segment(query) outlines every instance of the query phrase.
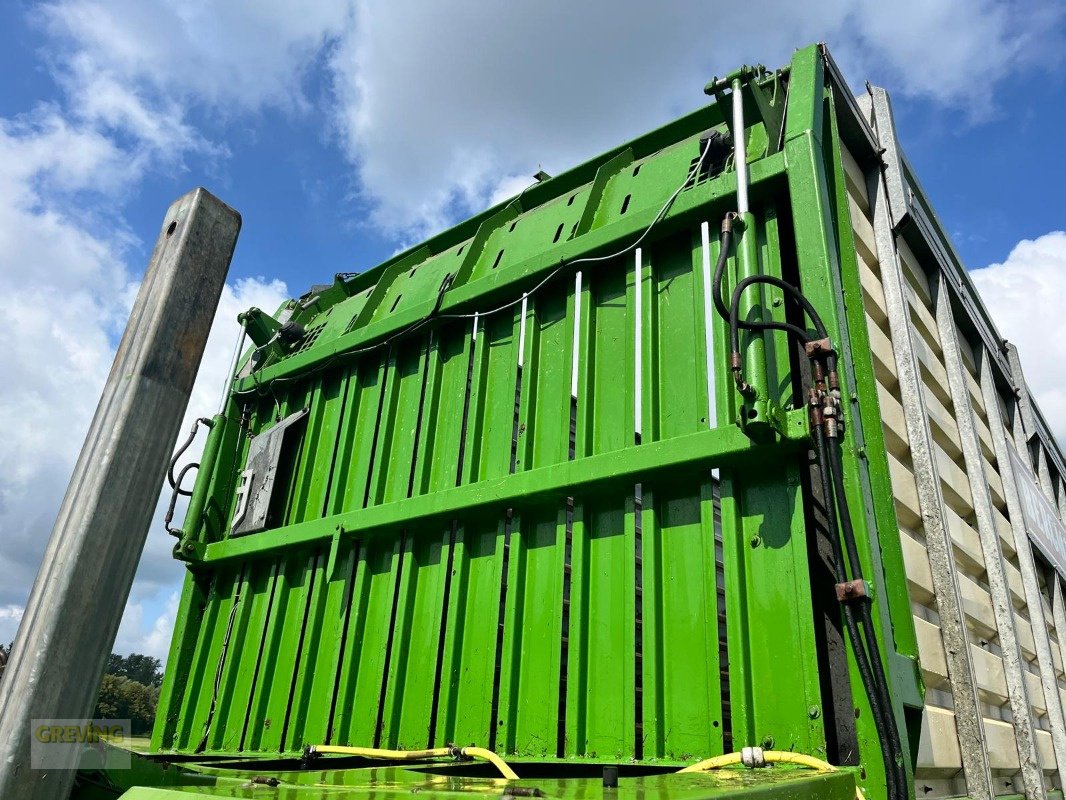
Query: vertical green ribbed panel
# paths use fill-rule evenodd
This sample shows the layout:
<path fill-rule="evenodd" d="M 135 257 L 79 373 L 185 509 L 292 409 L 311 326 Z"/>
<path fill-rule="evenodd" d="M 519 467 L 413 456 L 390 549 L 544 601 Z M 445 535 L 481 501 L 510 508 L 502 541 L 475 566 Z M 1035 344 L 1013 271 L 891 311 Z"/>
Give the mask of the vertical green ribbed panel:
<path fill-rule="evenodd" d="M 171 744 L 178 749 L 194 749 L 207 729 L 207 752 L 295 752 L 311 740 L 412 749 L 453 741 L 482 743 L 515 756 L 682 760 L 723 749 L 723 729 L 711 475 L 705 474 L 659 486 L 653 476 L 626 491 L 560 498 L 521 512 L 478 513 L 443 523 L 380 531 L 366 538 L 292 551 L 217 573 L 208 596 L 183 707 Z M 579 295 L 572 280 L 555 285 L 488 318 L 458 320 L 283 390 L 251 399 L 250 431 L 262 431 L 287 414 L 306 408 L 309 414 L 282 454 L 273 524 L 292 524 L 639 445 L 635 403 L 642 398 L 642 442 L 670 439 L 708 427 L 699 233 L 683 231 L 642 249 L 639 270 L 633 252 L 583 273 Z M 637 336 L 644 365 L 640 387 L 636 383 Z M 576 357 L 577 394 L 570 393 Z"/>
<path fill-rule="evenodd" d="M 755 472 L 722 471 L 722 559 L 729 605 L 729 659 L 724 659 L 722 589 L 715 539 L 715 479 L 707 469 L 665 479 L 653 469 L 630 485 L 594 491 L 581 487 L 512 510 L 503 506 L 353 535 L 333 524 L 316 545 L 289 546 L 200 576 L 201 624 L 190 628 L 185 686 L 178 686 L 159 741 L 166 749 L 193 750 L 222 753 L 294 753 L 315 742 L 412 749 L 455 742 L 487 746 L 517 758 L 684 761 L 722 752 L 728 742 L 759 745 L 772 732 L 779 748 L 816 749 L 821 742 L 805 713 L 818 684 L 812 667 L 772 677 L 788 688 L 777 709 L 756 698 L 751 687 L 780 671 L 775 649 L 811 651 L 805 544 L 790 546 L 801 524 L 794 469 L 777 462 Z M 572 270 L 503 306 L 488 316 L 452 318 L 243 398 L 248 428 L 226 433 L 230 456 L 221 466 L 213 529 L 223 537 L 250 438 L 302 408 L 308 411 L 283 447 L 269 527 L 296 525 L 477 484 L 490 487 L 510 475 L 665 441 L 731 422 L 738 411 L 728 378 L 724 324 L 705 318 L 704 262 L 717 256 L 717 243 L 692 222 L 647 237 L 635 251 L 585 265 L 578 283 Z M 432 298 L 444 275 L 460 269 L 487 288 L 539 246 L 567 241 L 583 218 L 593 230 L 659 204 L 647 188 L 678 180 L 696 154 L 696 141 L 686 141 L 643 160 L 618 159 L 618 171 L 528 214 L 517 206 L 496 216 L 497 226 L 403 269 L 392 268 L 389 287 L 359 294 L 351 312 L 376 324 Z M 754 232 L 764 272 L 780 273 L 781 253 L 774 209 L 762 209 Z M 784 599 L 790 609 L 769 642 L 747 630 L 749 608 L 778 609 Z M 770 382 L 789 401 L 789 354 L 767 338 Z M 708 399 L 706 325 L 713 328 L 716 397 Z M 594 214 L 583 205 L 591 197 L 601 204 Z"/>

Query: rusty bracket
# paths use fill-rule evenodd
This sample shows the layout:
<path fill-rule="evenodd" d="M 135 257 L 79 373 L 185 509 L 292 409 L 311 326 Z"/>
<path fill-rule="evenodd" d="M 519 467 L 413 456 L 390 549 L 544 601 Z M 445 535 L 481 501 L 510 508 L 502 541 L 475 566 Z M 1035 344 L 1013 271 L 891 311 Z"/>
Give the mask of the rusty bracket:
<path fill-rule="evenodd" d="M 815 358 L 820 356 L 831 355 L 835 352 L 829 337 L 811 341 L 805 344 L 805 352 L 808 358 Z"/>
<path fill-rule="evenodd" d="M 839 602 L 844 603 L 857 601 L 865 599 L 873 600 L 873 592 L 872 587 L 867 581 L 859 579 L 835 584 L 835 588 L 836 596 Z"/>

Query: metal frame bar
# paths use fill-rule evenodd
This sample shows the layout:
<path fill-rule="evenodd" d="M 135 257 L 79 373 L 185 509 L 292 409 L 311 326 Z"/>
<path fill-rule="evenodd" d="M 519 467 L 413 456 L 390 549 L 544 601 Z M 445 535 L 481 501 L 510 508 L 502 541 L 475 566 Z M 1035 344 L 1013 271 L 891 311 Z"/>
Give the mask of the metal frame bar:
<path fill-rule="evenodd" d="M 1013 440 L 1008 434 L 1001 416 L 999 397 L 988 359 L 981 359 L 981 386 L 1013 533 L 1027 607 L 1029 608 L 1040 676 L 1060 781 L 1064 777 L 1063 768 L 1066 764 L 1066 728 L 1063 717 L 1063 711 L 1052 659 L 1048 631 L 1043 619 L 1043 610 L 1033 554 L 1025 524 L 1012 464 L 1007 450 Z M 1033 608 L 1040 614 L 1039 619 L 1033 620 Z"/>
<path fill-rule="evenodd" d="M 520 509 L 555 503 L 567 496 L 601 491 L 614 486 L 658 479 L 671 472 L 731 464 L 748 459 L 768 458 L 771 451 L 783 446 L 802 447 L 807 440 L 807 421 L 804 409 L 788 413 L 789 438 L 775 444 L 755 445 L 740 429 L 732 426 L 710 429 L 617 452 L 590 456 L 380 505 L 274 529 L 243 538 L 228 539 L 207 545 L 203 552 L 203 561 L 216 562 L 266 555 L 280 549 L 329 540 L 337 530 L 346 535 L 363 534 L 395 526 L 413 527 L 432 519 L 470 513 L 488 507 Z"/>
<path fill-rule="evenodd" d="M 975 800 L 991 800 L 995 795 L 985 742 L 980 705 L 950 533 L 947 523 L 940 477 L 925 403 L 923 382 L 913 344 L 909 308 L 902 282 L 902 269 L 897 252 L 887 181 L 879 175 L 867 177 L 875 186 L 872 199 L 874 232 L 884 294 L 911 454 L 911 459 L 939 616 L 964 774 L 968 795 Z M 886 121 L 875 117 L 878 133 L 884 138 L 892 138 L 890 130 L 886 136 Z"/>
<path fill-rule="evenodd" d="M 953 315 L 946 277 L 941 272 L 936 297 L 936 317 L 952 401 L 961 441 L 965 468 L 969 481 L 992 605 L 1000 640 L 1003 669 L 1014 729 L 1025 797 L 1037 800 L 1045 796 L 1041 769 L 1015 625 L 1015 617 L 1003 561 L 1000 540 L 995 525 L 992 502 L 975 424 L 969 390 L 965 378 L 958 333 Z"/>

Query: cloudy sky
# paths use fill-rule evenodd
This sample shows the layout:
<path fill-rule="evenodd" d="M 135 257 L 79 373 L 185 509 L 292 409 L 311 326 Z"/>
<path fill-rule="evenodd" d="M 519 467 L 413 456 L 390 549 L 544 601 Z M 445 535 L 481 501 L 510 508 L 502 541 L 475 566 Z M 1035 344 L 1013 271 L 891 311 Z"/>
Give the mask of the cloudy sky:
<path fill-rule="evenodd" d="M 204 0 L 60 0 L 47 4 L 0 3 L 0 299 L 9 318 L 0 355 L 0 641 L 10 641 L 164 211 L 173 198 L 203 184 L 242 212 L 245 223 L 189 416 L 215 408 L 239 310 L 254 304 L 269 308 L 340 271 L 359 270 L 521 188 L 539 167 L 553 173 L 702 104 L 705 80 L 745 62 L 782 66 L 796 46 L 826 40 L 856 88 L 867 78 L 893 92 L 902 140 L 1005 335 L 1018 343 L 1043 408 L 1066 441 L 1066 264 L 1066 160 L 1060 155 L 1066 105 L 1063 77 L 1064 9 L 1060 3 L 969 0 L 842 0 L 721 2 L 668 0 L 652 4 L 623 0 L 508 2 L 376 0 L 208 2 Z M 181 571 L 168 557 L 172 540 L 153 526 L 116 649 L 165 655 Z"/>

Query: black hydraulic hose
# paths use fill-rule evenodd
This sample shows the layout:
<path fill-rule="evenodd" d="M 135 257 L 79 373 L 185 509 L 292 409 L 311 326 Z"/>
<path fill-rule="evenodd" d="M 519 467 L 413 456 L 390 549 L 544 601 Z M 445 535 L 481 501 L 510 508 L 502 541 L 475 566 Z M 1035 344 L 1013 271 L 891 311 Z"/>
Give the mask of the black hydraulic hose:
<path fill-rule="evenodd" d="M 783 291 L 800 305 L 812 322 L 820 338 L 828 338 L 827 330 L 818 312 L 807 298 L 793 285 L 775 276 L 769 275 L 755 275 L 745 279 L 744 284 L 759 283 L 764 283 L 775 286 Z"/>
<path fill-rule="evenodd" d="M 887 717 L 884 721 L 884 728 L 888 735 L 891 748 L 894 754 L 890 764 L 886 765 L 886 770 L 896 772 L 898 785 L 905 788 L 907 779 L 901 738 L 891 710 L 891 703 L 888 693 L 888 679 L 881 658 L 880 650 L 873 622 L 870 600 L 859 603 L 859 613 L 861 625 L 866 641 L 873 670 L 873 678 L 877 685 L 883 687 L 885 708 L 883 713 Z M 906 798 L 908 793 L 902 790 L 899 797 Z"/>
<path fill-rule="evenodd" d="M 197 434 L 199 426 L 202 424 L 209 428 L 212 424 L 211 420 L 204 418 L 198 418 L 194 423 L 186 440 L 173 455 L 167 473 L 167 477 L 169 484 L 174 491 L 176 495 L 191 496 L 192 492 L 181 488 L 181 477 L 175 478 L 174 470 L 181 457 L 193 442 Z M 187 469 L 182 471 L 183 477 Z"/>
<path fill-rule="evenodd" d="M 896 769 L 896 753 L 902 751 L 894 746 L 891 735 L 885 728 L 896 731 L 890 715 L 890 700 L 880 691 L 876 671 L 870 662 L 880 656 L 868 654 L 855 617 L 855 607 L 850 603 L 843 603 L 842 610 L 848 636 L 852 643 L 856 664 L 862 684 L 866 689 L 886 771 L 887 794 L 891 800 L 905 800 L 907 793 Z M 827 524 L 833 548 L 834 572 L 838 584 L 848 580 L 837 524 L 836 497 L 832 484 L 829 454 L 824 430 L 821 425 L 814 428 L 814 442 L 819 461 L 819 473 Z"/>
<path fill-rule="evenodd" d="M 192 492 L 181 489 L 181 486 L 186 474 L 192 470 L 200 467 L 199 463 L 192 462 L 185 465 L 178 475 L 174 484 L 174 489 L 164 519 L 164 526 L 167 532 L 173 535 L 179 535 L 180 531 L 170 526 L 175 513 L 177 500 L 180 495 L 191 496 Z"/>
<path fill-rule="evenodd" d="M 729 311 L 722 297 L 722 282 L 732 240 L 732 215 L 727 215 L 722 224 L 722 233 L 720 249 L 714 272 L 712 284 L 712 290 L 714 306 L 723 319 L 728 320 L 730 316 Z"/>
<path fill-rule="evenodd" d="M 733 291 L 728 315 L 724 315 L 729 322 L 731 352 L 739 352 L 739 330 L 780 330 L 788 332 L 805 344 L 813 339 L 805 329 L 793 324 L 773 321 L 763 322 L 751 322 L 739 318 L 739 301 L 744 291 L 751 285 L 764 284 L 775 286 L 785 292 L 786 296 L 795 301 L 810 319 L 817 333 L 818 338 L 828 338 L 827 330 L 820 316 L 809 300 L 792 285 L 774 276 L 762 275 L 754 275 L 741 280 Z M 829 367 L 835 368 L 835 362 Z"/>
<path fill-rule="evenodd" d="M 903 751 L 898 729 L 892 717 L 888 681 L 881 658 L 879 646 L 871 615 L 869 597 L 858 601 L 860 619 L 872 670 L 872 686 L 876 691 L 869 691 L 872 711 L 876 694 L 879 705 L 883 703 L 880 714 L 874 713 L 882 718 L 877 724 L 879 736 L 883 743 L 882 750 L 887 745 L 890 751 L 886 756 L 886 773 L 891 772 L 895 774 L 895 782 L 905 791 L 906 773 L 903 763 Z M 844 544 L 847 551 L 852 580 L 862 580 L 862 570 L 857 548 L 856 539 L 844 488 L 843 456 L 839 440 L 834 437 L 828 437 L 828 460 Z M 899 797 L 906 797 L 907 793 L 903 790 Z M 844 604 L 847 612 L 850 604 Z"/>
<path fill-rule="evenodd" d="M 734 306 L 730 319 L 730 340 L 731 352 L 739 352 L 739 329 L 756 331 L 773 330 L 780 330 L 791 334 L 799 339 L 801 343 L 806 344 L 810 339 L 809 335 L 799 327 L 790 323 L 777 322 L 775 321 L 754 323 L 738 319 L 738 307 Z"/>
<path fill-rule="evenodd" d="M 852 580 L 863 580 L 862 568 L 857 546 L 856 538 L 844 487 L 843 460 L 839 439 L 835 437 L 826 437 L 828 440 L 829 462 L 839 514 L 840 524 L 848 559 Z"/>
<path fill-rule="evenodd" d="M 837 583 L 843 583 L 847 581 L 847 575 L 844 563 L 844 558 L 837 526 L 836 513 L 834 503 L 834 497 L 828 465 L 828 455 L 826 445 L 824 428 L 820 425 L 814 426 L 813 433 L 815 448 L 819 463 L 819 476 L 825 511 L 827 527 L 831 533 L 830 537 L 833 550 L 833 559 L 834 575 Z"/>

